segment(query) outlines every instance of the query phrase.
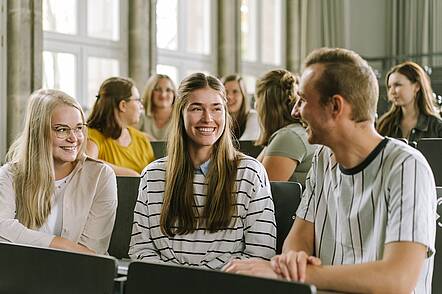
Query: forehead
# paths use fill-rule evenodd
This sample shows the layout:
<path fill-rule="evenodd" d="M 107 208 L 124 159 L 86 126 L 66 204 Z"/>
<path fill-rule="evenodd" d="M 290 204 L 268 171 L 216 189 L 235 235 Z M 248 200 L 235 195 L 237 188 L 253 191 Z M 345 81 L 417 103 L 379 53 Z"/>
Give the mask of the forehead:
<path fill-rule="evenodd" d="M 398 82 L 405 82 L 410 80 L 404 75 L 398 72 L 394 72 L 388 77 L 388 81 L 389 83 Z"/>
<path fill-rule="evenodd" d="M 82 117 L 80 111 L 76 108 L 75 107 L 63 104 L 64 105 L 60 105 L 56 106 L 52 114 L 51 120 L 53 124 L 76 124 L 81 123 L 83 122 Z"/>
<path fill-rule="evenodd" d="M 314 89 L 316 80 L 319 78 L 321 73 L 323 69 L 323 66 L 319 64 L 315 64 L 306 68 L 303 72 L 300 79 L 299 88 L 299 90 L 302 94 L 306 91 L 310 91 Z"/>
<path fill-rule="evenodd" d="M 211 88 L 207 87 L 205 88 L 195 90 L 190 93 L 188 101 L 188 105 L 195 104 L 207 105 L 218 104 L 223 104 L 223 100 L 222 97 L 219 92 Z"/>
<path fill-rule="evenodd" d="M 239 85 L 238 81 L 234 80 L 230 81 L 229 81 L 225 83 L 225 87 L 228 88 L 226 87 L 235 88 L 239 88 Z"/>
<path fill-rule="evenodd" d="M 156 86 L 159 87 L 171 87 L 171 83 L 169 79 L 167 78 L 160 78 L 158 81 Z"/>

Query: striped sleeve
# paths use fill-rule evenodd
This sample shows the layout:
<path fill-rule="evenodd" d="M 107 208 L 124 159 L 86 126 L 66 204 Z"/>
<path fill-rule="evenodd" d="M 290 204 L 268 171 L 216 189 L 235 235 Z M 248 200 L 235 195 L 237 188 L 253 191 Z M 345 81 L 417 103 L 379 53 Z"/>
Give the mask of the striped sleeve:
<path fill-rule="evenodd" d="M 151 229 L 149 220 L 148 197 L 148 188 L 147 190 L 149 171 L 146 171 L 141 178 L 140 183 L 138 196 L 134 210 L 134 215 L 131 239 L 128 254 L 131 259 L 137 259 L 152 262 L 161 262 L 159 251 L 155 248 L 153 240 L 152 240 L 150 231 Z"/>
<path fill-rule="evenodd" d="M 244 236 L 245 246 L 241 258 L 255 257 L 269 259 L 276 254 L 276 226 L 273 201 L 269 181 L 265 170 L 260 163 L 256 162 L 256 165 L 252 165 L 256 171 L 249 170 L 242 176 L 248 179 L 250 174 L 253 178 L 249 179 L 253 182 L 253 186 L 251 190 L 249 190 L 250 194 L 249 206 L 244 219 Z"/>
<path fill-rule="evenodd" d="M 430 256 L 435 252 L 434 245 L 435 232 L 434 225 L 436 222 L 436 191 L 432 173 L 428 165 L 418 157 L 413 156 L 409 156 L 403 160 L 398 160 L 398 164 L 393 165 L 388 180 L 388 222 L 386 232 L 386 238 L 385 243 L 400 241 L 406 241 L 420 243 L 427 247 L 428 256 Z"/>
<path fill-rule="evenodd" d="M 304 220 L 314 223 L 316 215 L 315 196 L 316 185 L 317 177 L 317 172 L 318 154 L 320 151 L 314 154 L 314 156 L 312 161 L 312 165 L 306 177 L 305 189 L 302 195 L 301 200 L 296 213 L 296 216 Z"/>

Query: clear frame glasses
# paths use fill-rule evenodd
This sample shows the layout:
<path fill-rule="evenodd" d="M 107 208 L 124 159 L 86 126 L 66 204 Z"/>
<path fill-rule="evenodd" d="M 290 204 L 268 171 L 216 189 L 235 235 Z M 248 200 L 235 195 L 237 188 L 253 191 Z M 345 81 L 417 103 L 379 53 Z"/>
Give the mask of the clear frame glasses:
<path fill-rule="evenodd" d="M 68 138 L 71 134 L 72 132 L 77 138 L 80 137 L 84 137 L 84 135 L 85 129 L 87 125 L 86 124 L 82 124 L 75 127 L 76 128 L 71 128 L 65 125 L 59 125 L 52 128 L 54 132 L 56 137 L 60 139 L 64 139 Z"/>

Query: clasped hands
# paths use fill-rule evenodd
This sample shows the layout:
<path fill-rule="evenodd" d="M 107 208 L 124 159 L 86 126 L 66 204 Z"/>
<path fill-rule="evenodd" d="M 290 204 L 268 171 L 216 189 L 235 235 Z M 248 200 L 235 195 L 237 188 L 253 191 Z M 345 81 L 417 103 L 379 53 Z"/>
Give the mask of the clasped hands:
<path fill-rule="evenodd" d="M 268 278 L 283 279 L 290 281 L 294 281 L 305 282 L 307 277 L 307 267 L 310 265 L 317 266 L 321 265 L 320 259 L 314 256 L 309 256 L 303 251 L 288 251 L 288 252 L 273 257 L 270 262 L 262 259 L 254 258 L 241 260 L 237 259 L 231 261 L 222 269 L 226 272 L 242 274 Z"/>

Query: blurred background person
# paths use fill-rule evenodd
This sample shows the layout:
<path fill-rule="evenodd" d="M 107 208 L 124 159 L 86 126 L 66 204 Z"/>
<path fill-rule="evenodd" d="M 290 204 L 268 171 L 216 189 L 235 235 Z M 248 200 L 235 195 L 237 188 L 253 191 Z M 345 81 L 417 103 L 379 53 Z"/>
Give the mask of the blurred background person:
<path fill-rule="evenodd" d="M 142 97 L 142 101 L 144 108 L 144 112 L 140 119 L 139 125 L 139 129 L 147 134 L 152 141 L 165 141 L 167 137 L 173 105 L 176 95 L 176 88 L 169 76 L 162 74 L 155 74 L 148 79 Z"/>
<path fill-rule="evenodd" d="M 222 80 L 226 90 L 228 110 L 232 118 L 233 123 L 232 130 L 233 133 L 238 140 L 250 140 L 255 141 L 258 139 L 260 130 L 259 128 L 258 117 L 256 111 L 250 107 L 250 102 L 248 97 L 244 80 L 238 74 L 232 74 L 222 78 Z"/>
<path fill-rule="evenodd" d="M 297 94 L 298 78 L 290 72 L 284 69 L 270 70 L 256 82 L 256 107 L 259 118 L 261 130 L 257 144 L 265 146 L 258 158 L 266 168 L 270 181 L 295 181 L 301 183 L 304 187 L 306 176 L 311 166 L 311 162 L 315 148 L 307 142 L 307 134 L 299 119 L 291 115 L 292 109 L 296 102 Z"/>
<path fill-rule="evenodd" d="M 139 93 L 132 80 L 127 78 L 117 77 L 112 77 L 107 79 L 101 84 L 97 98 L 87 122 L 88 128 L 87 154 L 93 158 L 102 160 L 108 163 L 114 170 L 117 176 L 139 176 L 144 167 L 154 159 L 153 151 L 147 135 L 130 126 L 138 123 L 142 109 Z"/>
<path fill-rule="evenodd" d="M 397 138 L 404 138 L 411 142 L 417 142 L 422 138 L 429 138 L 442 137 L 442 123 L 436 106 L 436 102 L 428 75 L 417 63 L 407 61 L 392 67 L 386 76 L 386 82 L 388 93 L 388 99 L 392 104 L 390 110 L 379 119 L 377 125 L 377 129 L 381 135 Z"/>

